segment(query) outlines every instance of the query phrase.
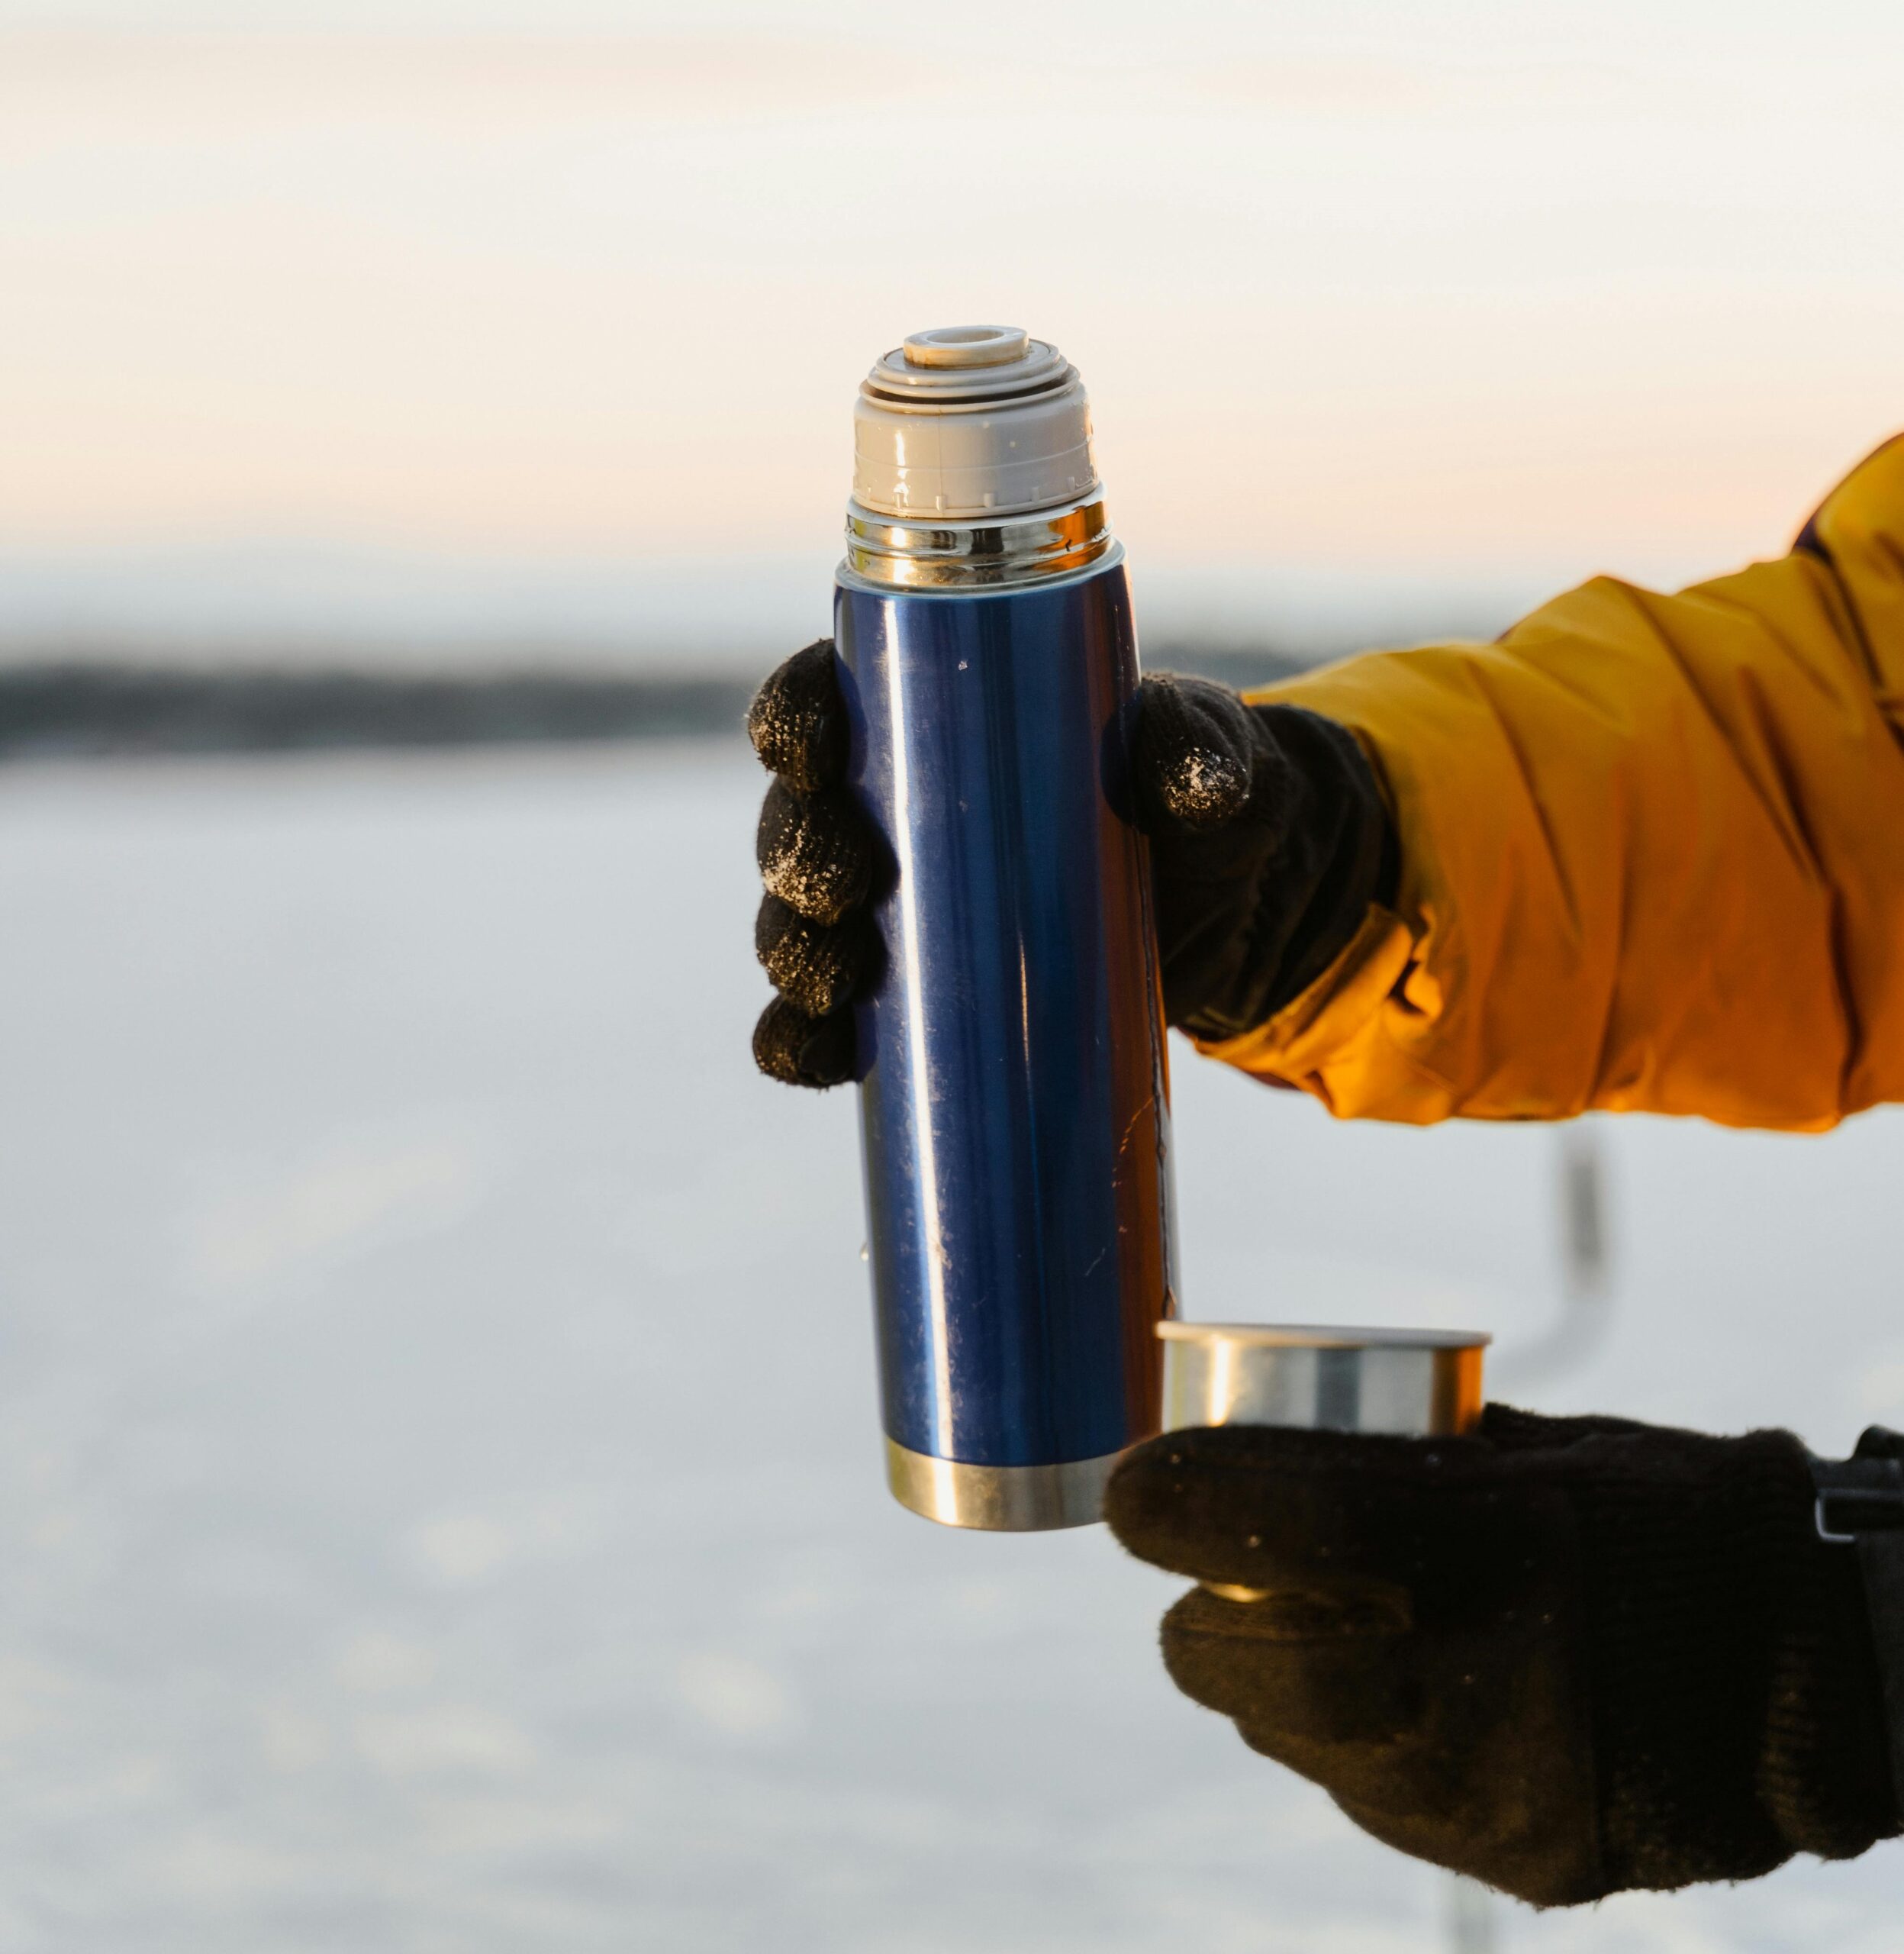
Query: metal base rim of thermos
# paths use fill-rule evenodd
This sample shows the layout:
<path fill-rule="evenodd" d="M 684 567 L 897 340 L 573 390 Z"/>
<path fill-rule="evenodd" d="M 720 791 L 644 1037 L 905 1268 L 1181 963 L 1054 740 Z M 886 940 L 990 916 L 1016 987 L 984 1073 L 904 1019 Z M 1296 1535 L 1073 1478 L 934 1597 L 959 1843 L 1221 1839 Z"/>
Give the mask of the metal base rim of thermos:
<path fill-rule="evenodd" d="M 1094 1524 L 1101 1520 L 1104 1490 L 1122 1453 L 1117 1453 L 1058 1464 L 997 1466 L 955 1461 L 914 1452 L 888 1438 L 886 1443 L 888 1482 L 894 1496 L 910 1511 L 940 1524 L 965 1528 L 1003 1531 L 1048 1530 Z"/>

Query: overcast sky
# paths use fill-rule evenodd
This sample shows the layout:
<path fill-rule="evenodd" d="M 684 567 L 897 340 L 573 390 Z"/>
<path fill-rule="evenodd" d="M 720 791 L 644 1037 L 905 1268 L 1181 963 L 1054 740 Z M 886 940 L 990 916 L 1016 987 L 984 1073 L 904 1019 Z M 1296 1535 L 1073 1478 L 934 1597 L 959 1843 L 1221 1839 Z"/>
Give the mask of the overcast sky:
<path fill-rule="evenodd" d="M 1607 567 L 1668 579 L 1780 548 L 1818 492 L 1904 415 L 1904 8 L 1696 5 L 979 5 L 918 10 L 709 0 L 681 6 L 462 0 L 29 5 L 0 0 L 0 550 L 18 592 L 100 559 L 204 563 L 234 548 L 376 550 L 395 560 L 633 567 L 830 562 L 844 490 L 852 392 L 872 357 L 914 327 L 980 318 L 1023 324 L 1065 348 L 1090 385 L 1114 518 L 1139 563 L 1180 586 L 1207 562 L 1534 586 Z"/>

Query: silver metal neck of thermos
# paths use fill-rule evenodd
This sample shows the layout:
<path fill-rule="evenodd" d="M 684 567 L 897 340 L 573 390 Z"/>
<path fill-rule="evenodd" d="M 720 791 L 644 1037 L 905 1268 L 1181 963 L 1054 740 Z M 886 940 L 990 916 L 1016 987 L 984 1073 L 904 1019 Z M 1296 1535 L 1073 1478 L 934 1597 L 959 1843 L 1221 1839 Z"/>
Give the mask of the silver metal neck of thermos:
<path fill-rule="evenodd" d="M 846 563 L 855 573 L 869 582 L 910 588 L 1003 588 L 1022 585 L 1075 572 L 1103 559 L 1113 546 L 1101 495 L 1094 492 L 1091 500 L 995 524 L 900 521 L 850 502 L 847 511 Z"/>
<path fill-rule="evenodd" d="M 846 571 L 860 581 L 897 588 L 947 590 L 1016 588 L 1079 572 L 1115 552 L 1092 453 L 1088 401 L 1076 369 L 1053 347 L 1013 327 L 947 327 L 915 334 L 880 360 L 862 385 L 856 407 L 854 492 L 846 515 Z"/>

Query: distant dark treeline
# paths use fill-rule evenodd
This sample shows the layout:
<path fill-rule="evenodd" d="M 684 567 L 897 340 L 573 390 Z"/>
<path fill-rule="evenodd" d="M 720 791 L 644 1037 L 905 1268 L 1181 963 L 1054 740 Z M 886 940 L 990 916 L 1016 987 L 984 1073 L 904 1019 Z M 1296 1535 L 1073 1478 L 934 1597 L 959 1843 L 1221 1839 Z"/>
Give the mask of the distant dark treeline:
<path fill-rule="evenodd" d="M 52 660 L 0 666 L 0 759 L 224 753 L 281 753 L 354 748 L 449 748 L 513 743 L 649 740 L 742 733 L 752 684 L 743 679 L 578 672 L 433 672 L 404 676 L 343 669 L 176 666 Z M 1178 648 L 1152 659 L 1153 668 L 1198 672 L 1240 687 L 1287 676 L 1310 662 L 1279 653 L 1249 653 Z"/>

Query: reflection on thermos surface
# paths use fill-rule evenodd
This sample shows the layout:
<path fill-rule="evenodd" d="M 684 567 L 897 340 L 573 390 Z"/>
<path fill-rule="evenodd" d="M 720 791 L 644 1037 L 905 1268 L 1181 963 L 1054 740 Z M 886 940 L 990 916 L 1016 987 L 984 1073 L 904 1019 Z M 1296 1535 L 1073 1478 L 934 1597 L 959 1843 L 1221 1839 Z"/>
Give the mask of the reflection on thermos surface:
<path fill-rule="evenodd" d="M 1023 1530 L 1091 1521 L 1119 1451 L 1156 1429 L 1161 1372 L 1154 1326 L 1171 1310 L 1168 1084 L 1145 844 L 1131 821 L 1124 775 L 1138 661 L 1122 552 L 1106 525 L 1081 383 L 1055 350 L 1011 328 L 965 327 L 917 335 L 875 366 L 856 409 L 856 479 L 836 603 L 836 632 L 855 729 L 850 778 L 888 849 L 875 898 L 884 966 L 858 1013 L 866 1194 L 890 1482 L 905 1504 L 951 1524 Z"/>

